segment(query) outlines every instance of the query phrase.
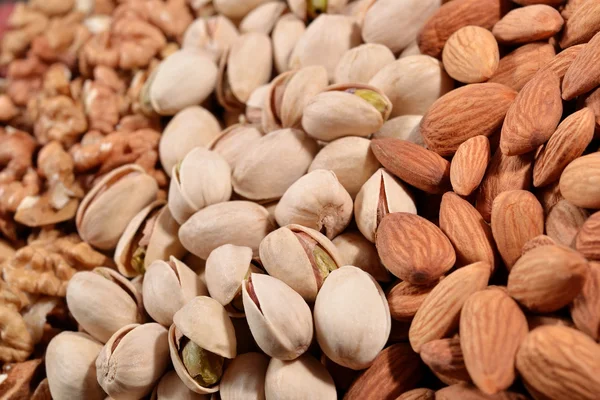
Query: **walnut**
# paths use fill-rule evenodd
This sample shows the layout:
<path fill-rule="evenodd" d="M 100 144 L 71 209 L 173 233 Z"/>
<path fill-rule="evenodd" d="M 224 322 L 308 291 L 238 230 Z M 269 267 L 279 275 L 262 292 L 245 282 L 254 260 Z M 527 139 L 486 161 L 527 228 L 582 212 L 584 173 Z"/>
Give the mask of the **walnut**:
<path fill-rule="evenodd" d="M 43 81 L 43 89 L 46 94 L 52 96 L 61 95 L 70 96 L 71 92 L 70 83 L 72 76 L 70 69 L 65 64 L 57 63 L 51 65 L 45 73 Z"/>
<path fill-rule="evenodd" d="M 16 106 L 26 106 L 30 100 L 34 98 L 42 86 L 43 76 L 46 71 L 47 67 L 40 59 L 35 56 L 31 55 L 24 59 L 13 61 L 8 67 L 7 75 L 8 81 L 7 94 Z"/>
<path fill-rule="evenodd" d="M 43 359 L 39 358 L 11 365 L 6 373 L 6 377 L 0 385 L 0 397 L 4 400 L 9 400 L 30 399 L 35 389 L 44 375 Z"/>
<path fill-rule="evenodd" d="M 128 70 L 147 67 L 152 60 L 166 44 L 166 39 L 162 32 L 157 28 L 150 24 L 141 20 L 133 19 L 120 19 L 114 22 L 114 23 L 111 31 L 120 53 L 119 66 L 121 69 Z"/>
<path fill-rule="evenodd" d="M 6 122 L 12 119 L 18 115 L 19 111 L 9 96 L 4 94 L 0 96 L 0 121 Z"/>
<path fill-rule="evenodd" d="M 52 140 L 56 140 L 68 147 L 72 146 L 87 129 L 87 121 L 81 105 L 77 104 L 69 97 L 62 95 L 47 98 L 43 97 L 38 97 L 36 107 L 33 112 L 36 118 L 34 126 L 34 133 L 36 137 L 41 144 L 46 144 Z"/>
<path fill-rule="evenodd" d="M 34 10 L 22 3 L 17 3 L 14 8 L 7 22 L 8 26 L 10 30 L 4 33 L 2 40 L 2 52 L 0 55 L 0 64 L 5 65 L 9 63 L 25 53 L 34 38 L 46 30 L 49 20 L 44 14 Z"/>
<path fill-rule="evenodd" d="M 126 114 L 129 108 L 129 103 L 124 95 L 125 89 L 125 83 L 121 81 L 116 73 L 110 68 L 103 66 L 97 66 L 94 70 L 95 81 L 87 80 L 83 88 L 83 97 L 85 109 L 89 122 L 90 129 L 100 131 L 106 134 L 114 131 L 120 119 L 121 115 Z"/>
<path fill-rule="evenodd" d="M 65 14 L 69 12 L 74 8 L 75 4 L 75 0 L 29 0 L 29 6 L 33 9 L 39 11 L 48 16 L 54 16 L 61 15 Z"/>
<path fill-rule="evenodd" d="M 148 13 L 150 22 L 161 29 L 164 34 L 168 37 L 176 40 L 181 44 L 183 36 L 188 26 L 192 23 L 194 19 L 186 4 L 186 0 L 168 0 L 164 2 L 160 0 L 151 0 L 147 2 Z"/>
<path fill-rule="evenodd" d="M 21 362 L 26 360 L 32 352 L 34 344 L 31 335 L 28 330 L 24 320 L 20 313 L 6 306 L 0 305 L 0 360 L 7 362 Z"/>

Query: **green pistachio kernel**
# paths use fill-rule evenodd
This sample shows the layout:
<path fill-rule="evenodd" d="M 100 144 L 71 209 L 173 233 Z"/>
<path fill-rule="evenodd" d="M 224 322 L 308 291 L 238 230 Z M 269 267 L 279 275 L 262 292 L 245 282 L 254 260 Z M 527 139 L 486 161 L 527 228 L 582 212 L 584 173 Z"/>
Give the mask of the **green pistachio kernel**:
<path fill-rule="evenodd" d="M 369 103 L 374 106 L 384 117 L 388 109 L 389 105 L 385 98 L 380 94 L 372 90 L 366 89 L 354 89 L 351 93 L 361 98 Z"/>
<path fill-rule="evenodd" d="M 209 387 L 218 383 L 221 378 L 223 371 L 224 358 L 216 354 L 210 352 L 202 348 L 192 341 L 190 340 L 184 345 L 182 352 L 182 359 L 183 363 L 191 377 L 199 384 L 204 387 Z"/>
<path fill-rule="evenodd" d="M 144 260 L 145 262 L 146 249 L 142 247 L 138 247 L 134 252 L 132 256 L 131 263 L 132 268 L 137 272 L 141 274 L 145 272 Z"/>
<path fill-rule="evenodd" d="M 309 19 L 314 19 L 323 13 L 326 13 L 327 9 L 327 0 L 307 0 L 307 15 Z"/>
<path fill-rule="evenodd" d="M 324 280 L 333 270 L 337 269 L 337 265 L 328 253 L 324 249 L 319 246 L 315 246 L 313 250 L 313 254 L 315 261 L 315 263 L 320 273 Z"/>

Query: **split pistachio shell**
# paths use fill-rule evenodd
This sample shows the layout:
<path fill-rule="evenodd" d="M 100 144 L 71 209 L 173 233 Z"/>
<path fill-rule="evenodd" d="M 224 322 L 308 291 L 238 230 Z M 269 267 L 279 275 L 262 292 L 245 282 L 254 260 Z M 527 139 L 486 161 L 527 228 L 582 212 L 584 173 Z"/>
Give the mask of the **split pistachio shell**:
<path fill-rule="evenodd" d="M 336 66 L 334 78 L 334 83 L 357 83 L 368 84 L 372 77 L 376 75 L 382 68 L 394 62 L 395 60 L 394 54 L 384 45 L 369 43 L 371 44 L 364 44 L 346 51 Z"/>
<path fill-rule="evenodd" d="M 247 123 L 252 124 L 259 126 L 262 124 L 262 115 L 265 104 L 265 100 L 270 89 L 270 83 L 259 86 L 253 91 L 246 103 L 245 117 L 247 121 Z"/>
<path fill-rule="evenodd" d="M 341 256 L 331 241 L 326 237 L 317 231 L 300 225 L 290 225 L 278 229 L 267 236 L 260 244 L 260 256 L 263 266 L 270 275 L 281 280 L 292 288 L 306 300 L 310 302 L 314 301 L 320 288 L 330 272 L 344 265 Z"/>
<path fill-rule="evenodd" d="M 380 261 L 375 245 L 368 240 L 359 232 L 345 232 L 335 238 L 332 242 L 336 247 L 342 259 L 342 265 L 352 265 L 357 267 L 368 273 L 380 282 L 389 282 L 391 278 L 390 274 Z"/>
<path fill-rule="evenodd" d="M 155 200 L 158 192 L 158 186 L 155 180 L 140 167 L 131 163 L 114 170 L 102 178 L 83 199 L 77 211 L 76 222 L 78 232 L 82 239 L 94 247 L 104 250 L 114 249 L 120 237 L 126 228 L 130 220 L 142 209 Z"/>
<path fill-rule="evenodd" d="M 165 59 L 157 68 L 155 75 L 146 83 L 149 87 L 148 94 L 150 103 L 154 111 L 161 115 L 173 115 L 187 107 L 200 104 L 211 94 L 215 87 L 217 78 L 218 70 L 213 60 L 203 52 L 186 49 L 182 49 L 175 52 Z"/>
<path fill-rule="evenodd" d="M 300 357 L 291 361 L 284 361 L 273 358 L 270 360 L 266 375 L 265 384 L 266 399 L 273 400 L 303 399 L 320 400 L 337 400 L 336 388 L 333 379 L 325 367 L 318 361 L 309 354 L 305 354 Z"/>
<path fill-rule="evenodd" d="M 271 276 L 253 273 L 242 285 L 243 303 L 249 327 L 256 342 L 263 352 L 272 357 L 284 360 L 291 360 L 297 358 L 307 350 L 313 338 L 313 321 L 310 309 L 302 297 L 283 282 Z"/>
<path fill-rule="evenodd" d="M 328 238 L 332 239 L 343 231 L 349 224 L 353 214 L 353 207 L 352 198 L 338 180 L 335 173 L 329 170 L 319 169 L 306 174 L 289 187 L 280 200 L 275 211 L 276 222 L 281 226 L 292 224 L 299 224 L 325 233 Z"/>
<path fill-rule="evenodd" d="M 159 152 L 161 164 L 166 173 L 171 177 L 172 169 L 177 163 L 182 161 L 189 151 L 198 146 L 207 147 L 218 137 L 221 131 L 219 123 L 212 113 L 199 106 L 192 106 L 184 109 L 177 113 L 166 126 L 161 137 L 159 144 Z"/>
<path fill-rule="evenodd" d="M 270 218 L 267 209 L 255 203 L 246 201 L 231 201 L 212 205 L 197 212 L 185 223 L 181 227 L 179 231 L 180 241 L 187 250 L 206 261 L 211 251 L 224 244 L 231 244 L 250 247 L 254 255 L 258 255 L 258 247 L 263 238 L 274 229 L 273 223 Z"/>
<path fill-rule="evenodd" d="M 271 0 L 213 0 L 214 7 L 219 14 L 222 14 L 233 20 L 241 20 L 245 16 L 251 11 L 257 7 Z"/>
<path fill-rule="evenodd" d="M 222 55 L 227 48 L 229 48 L 239 35 L 236 27 L 228 18 L 220 15 L 197 19 L 189 25 L 183 37 L 182 48 L 189 50 L 197 50 L 205 52 L 215 63 L 219 63 Z"/>
<path fill-rule="evenodd" d="M 211 143 L 210 148 L 211 150 L 220 155 L 226 160 L 232 170 L 234 169 L 238 161 L 247 150 L 250 147 L 264 135 L 254 126 L 245 124 L 236 124 L 221 132 L 221 134 Z"/>
<path fill-rule="evenodd" d="M 156 260 L 148 267 L 144 277 L 143 288 L 143 301 L 146 312 L 157 322 L 167 327 L 172 324 L 174 314 L 195 297 L 200 296 L 208 295 L 208 291 L 205 284 L 201 281 L 200 277 L 185 264 L 172 256 L 169 261 Z"/>
<path fill-rule="evenodd" d="M 169 365 L 169 347 L 167 337 L 167 330 L 158 323 L 148 323 L 142 325 L 134 324 L 123 327 L 113 335 L 101 350 L 96 361 L 96 369 L 98 382 L 107 394 L 113 398 L 137 400 L 149 394 Z"/>
<path fill-rule="evenodd" d="M 278 73 L 282 73 L 290 69 L 289 64 L 290 57 L 297 43 L 304 33 L 306 29 L 305 23 L 294 15 L 292 14 L 284 14 L 276 23 L 271 35 L 273 46 L 273 52 L 275 67 Z"/>
<path fill-rule="evenodd" d="M 108 268 L 100 267 L 90 271 L 77 272 L 70 280 L 66 292 L 66 299 L 69 310 L 80 326 L 94 338 L 104 343 L 118 330 L 126 325 L 143 322 L 143 313 L 142 296 L 130 282 L 115 271 Z"/>
<path fill-rule="evenodd" d="M 420 55 L 422 54 L 419 47 L 417 40 L 411 42 L 400 54 L 398 58 L 403 58 L 414 55 Z"/>
<path fill-rule="evenodd" d="M 344 266 L 332 272 L 317 295 L 314 310 L 314 316 L 317 340 L 322 350 L 331 360 L 340 365 L 356 370 L 360 370 L 369 367 L 387 342 L 391 328 L 391 319 L 387 300 L 380 286 L 371 275 L 354 266 Z"/>
<path fill-rule="evenodd" d="M 170 371 L 163 376 L 159 382 L 152 395 L 151 400 L 210 400 L 210 395 L 202 395 L 194 392 L 187 388 L 181 380 L 175 371 Z"/>
<path fill-rule="evenodd" d="M 344 136 L 360 136 L 365 137 L 379 130 L 392 112 L 392 104 L 384 92 L 373 86 L 358 84 L 340 84 L 330 86 L 322 92 L 311 98 L 304 109 L 302 119 L 302 126 L 309 135 L 316 139 L 324 141 L 331 141 Z"/>
<path fill-rule="evenodd" d="M 325 0 L 327 1 L 319 0 L 286 0 L 291 10 L 296 16 L 304 21 L 314 20 L 319 15 L 324 13 L 331 14 L 339 14 L 345 7 L 349 0 Z"/>
<path fill-rule="evenodd" d="M 95 361 L 103 345 L 86 334 L 78 332 L 63 331 L 53 338 L 48 345 L 45 355 L 45 366 L 50 393 L 53 399 L 94 400 L 101 400 L 105 398 L 105 394 L 97 381 Z"/>
<path fill-rule="evenodd" d="M 265 378 L 267 369 L 269 362 L 269 358 L 262 353 L 252 353 L 241 354 L 236 357 L 228 367 L 223 376 L 220 386 L 220 395 L 221 400 L 265 400 Z"/>
<path fill-rule="evenodd" d="M 350 17 L 342 15 L 320 14 L 308 27 L 302 36 L 298 41 L 290 57 L 289 66 L 291 69 L 305 67 L 311 65 L 322 65 L 327 69 L 329 79 L 333 79 L 336 66 L 346 51 L 360 44 L 360 30 L 354 19 Z"/>
<path fill-rule="evenodd" d="M 377 0 L 354 0 L 347 4 L 345 8 L 342 10 L 342 14 L 349 16 L 355 19 L 356 23 L 362 28 L 364 21 L 366 15 L 369 9 Z"/>
<path fill-rule="evenodd" d="M 354 199 L 363 185 L 380 167 L 380 165 L 370 148 L 370 140 L 358 137 L 344 137 L 333 141 L 329 143 L 318 152 L 309 168 L 309 172 L 319 169 L 324 169 L 333 171 L 342 185 L 350 195 Z"/>
<path fill-rule="evenodd" d="M 373 138 L 379 138 L 390 137 L 408 141 L 425 147 L 424 141 L 422 136 L 420 133 L 420 123 L 423 117 L 422 115 L 403 115 L 386 121 L 380 130 L 373 135 Z"/>
<path fill-rule="evenodd" d="M 270 34 L 275 24 L 282 14 L 283 14 L 287 11 L 287 7 L 285 3 L 277 1 L 270 1 L 259 6 L 246 15 L 240 24 L 240 32 L 244 33 L 251 32 L 256 32 L 268 35 Z"/>
<path fill-rule="evenodd" d="M 232 182 L 235 192 L 246 198 L 257 201 L 275 200 L 280 198 L 295 181 L 305 174 L 318 150 L 318 146 L 316 142 L 302 131 L 297 129 L 283 129 L 268 133 L 253 144 L 238 161 L 234 170 Z M 267 153 L 270 157 L 264 157 Z"/>
<path fill-rule="evenodd" d="M 357 225 L 359 229 L 366 239 L 374 243 L 375 241 L 375 235 L 380 222 L 387 213 L 402 212 L 417 214 L 416 204 L 406 186 L 384 169 L 380 168 L 362 187 L 357 196 L 354 205 L 354 213 Z"/>
<path fill-rule="evenodd" d="M 169 189 L 168 206 L 174 218 L 181 225 L 197 211 L 216 203 L 225 202 L 230 199 L 232 191 L 231 182 L 231 169 L 228 163 L 222 156 L 215 152 L 202 147 L 196 147 L 189 152 L 180 164 L 173 167 L 172 176 Z"/>
<path fill-rule="evenodd" d="M 415 55 L 400 59 L 384 67 L 370 80 L 369 84 L 380 89 L 387 95 L 393 106 L 390 118 L 402 115 L 423 115 L 438 98 L 453 89 L 455 83 L 444 70 L 440 61 L 427 55 Z"/>

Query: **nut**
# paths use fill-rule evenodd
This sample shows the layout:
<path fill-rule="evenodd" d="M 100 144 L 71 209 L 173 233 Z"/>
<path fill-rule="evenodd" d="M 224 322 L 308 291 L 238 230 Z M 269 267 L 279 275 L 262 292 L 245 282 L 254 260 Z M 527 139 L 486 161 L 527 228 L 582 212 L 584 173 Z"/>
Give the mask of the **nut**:
<path fill-rule="evenodd" d="M 295 360 L 287 361 L 272 358 L 269 362 L 265 382 L 265 395 L 269 398 L 288 398 L 301 395 L 306 398 L 329 400 L 333 400 L 337 399 L 335 386 L 332 378 L 324 366 L 315 359 L 310 354 L 305 354 Z"/>

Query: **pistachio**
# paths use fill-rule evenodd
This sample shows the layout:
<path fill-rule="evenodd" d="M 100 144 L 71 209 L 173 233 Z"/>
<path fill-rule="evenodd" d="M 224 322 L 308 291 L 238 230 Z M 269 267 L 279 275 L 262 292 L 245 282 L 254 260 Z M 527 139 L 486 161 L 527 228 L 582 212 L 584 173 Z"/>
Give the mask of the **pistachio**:
<path fill-rule="evenodd" d="M 312 21 L 320 15 L 325 13 L 334 14 L 338 14 L 345 7 L 349 0 L 288 0 L 288 3 L 292 11 L 296 16 L 304 21 Z"/>
<path fill-rule="evenodd" d="M 419 47 L 417 40 L 411 42 L 400 54 L 398 58 L 404 58 L 413 55 L 420 55 L 422 54 Z"/>
<path fill-rule="evenodd" d="M 222 14 L 233 20 L 241 20 L 245 16 L 251 11 L 256 8 L 262 4 L 272 0 L 213 0 L 214 6 L 218 13 Z"/>
<path fill-rule="evenodd" d="M 375 245 L 368 240 L 359 232 L 348 231 L 334 238 L 332 242 L 335 245 L 342 260 L 342 265 L 352 265 L 357 267 L 368 273 L 380 282 L 389 282 L 391 278 L 390 274 L 381 263 Z"/>
<path fill-rule="evenodd" d="M 383 67 L 396 61 L 394 55 L 385 45 L 372 44 L 364 44 L 346 51 L 336 66 L 334 78 L 334 83 L 338 84 L 343 83 L 351 83 L 368 84 L 372 77 L 376 75 Z"/>
<path fill-rule="evenodd" d="M 420 133 L 420 123 L 423 117 L 422 115 L 405 115 L 390 119 L 382 126 L 380 130 L 373 135 L 373 138 L 378 138 L 391 137 L 412 142 L 413 143 L 418 144 L 425 147 L 424 141 L 422 136 Z"/>
<path fill-rule="evenodd" d="M 345 6 L 341 13 L 345 15 L 349 16 L 355 19 L 356 23 L 362 28 L 364 21 L 366 15 L 369 9 L 377 0 L 354 0 Z"/>
<path fill-rule="evenodd" d="M 236 124 L 222 131 L 220 135 L 213 140 L 209 147 L 212 150 L 223 157 L 228 163 L 232 170 L 234 169 L 238 161 L 247 150 L 250 147 L 264 135 L 254 126 L 245 124 Z"/>
<path fill-rule="evenodd" d="M 221 15 L 204 18 L 198 18 L 188 26 L 183 37 L 182 49 L 197 50 L 204 52 L 216 63 L 218 64 L 224 52 L 239 36 L 237 29 L 230 19 Z"/>
<path fill-rule="evenodd" d="M 260 86 L 253 91 L 246 103 L 246 109 L 244 114 L 247 123 L 259 126 L 262 124 L 262 115 L 265 104 L 265 100 L 272 84 L 268 83 Z"/>
<path fill-rule="evenodd" d="M 209 400 L 208 395 L 201 395 L 188 389 L 180 379 L 175 371 L 170 371 L 163 376 L 156 387 L 150 400 L 169 400 L 173 399 L 182 400 Z"/>
<path fill-rule="evenodd" d="M 356 370 L 364 369 L 371 365 L 375 358 L 383 348 L 388 339 L 391 328 L 391 319 L 388 304 L 382 289 L 372 276 L 358 268 L 353 266 L 344 266 L 332 272 L 317 295 L 314 310 L 314 317 L 317 340 L 324 353 L 333 361 L 343 366 Z"/>
<path fill-rule="evenodd" d="M 289 64 L 290 57 L 298 41 L 306 30 L 305 23 L 293 14 L 284 14 L 276 23 L 271 36 L 273 44 L 273 54 L 275 66 L 278 73 L 282 73 L 290 69 Z"/>
<path fill-rule="evenodd" d="M 269 360 L 264 354 L 251 352 L 238 355 L 229 365 L 223 376 L 220 386 L 220 392 L 221 400 L 234 400 L 238 399 L 251 400 L 261 400 L 265 399 L 265 378 Z"/>
<path fill-rule="evenodd" d="M 256 342 L 263 352 L 272 357 L 284 360 L 291 360 L 297 358 L 307 350 L 313 338 L 313 323 L 310 309 L 301 296 L 280 280 L 267 275 L 252 273 L 243 283 L 242 287 L 243 293 L 243 302 L 249 327 Z"/>
<path fill-rule="evenodd" d="M 240 32 L 244 33 L 251 32 L 257 32 L 269 35 L 278 19 L 287 11 L 287 6 L 284 2 L 271 1 L 258 6 L 244 17 L 240 24 Z"/>
<path fill-rule="evenodd" d="M 181 351 L 181 357 L 184 365 L 189 374 L 200 386 L 207 387 L 215 385 L 221 378 L 223 371 L 224 358 L 220 356 L 205 350 L 193 342 L 188 340 Z"/>

